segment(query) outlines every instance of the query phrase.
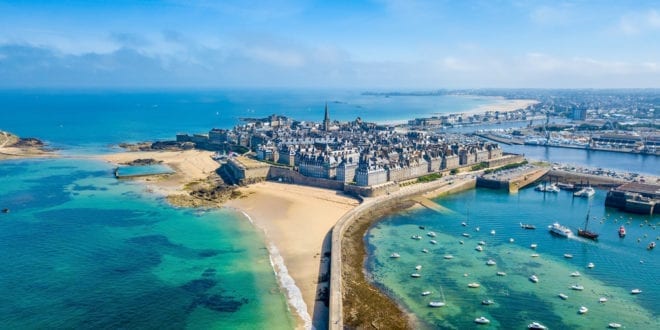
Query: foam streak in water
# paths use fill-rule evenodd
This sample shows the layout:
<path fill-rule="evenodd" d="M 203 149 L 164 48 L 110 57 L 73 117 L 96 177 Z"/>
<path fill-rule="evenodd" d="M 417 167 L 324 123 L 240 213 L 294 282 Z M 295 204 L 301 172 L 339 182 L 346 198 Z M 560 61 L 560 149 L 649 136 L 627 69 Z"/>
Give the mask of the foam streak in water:
<path fill-rule="evenodd" d="M 268 247 L 270 262 L 280 285 L 286 292 L 288 301 L 294 308 L 303 321 L 305 329 L 314 329 L 311 318 L 307 310 L 307 307 L 303 299 L 301 290 L 297 287 L 293 278 L 289 275 L 288 270 L 284 263 L 283 259 L 275 245 L 271 243 Z M 246 213 L 246 212 L 242 211 L 240 212 L 254 225 L 252 218 Z"/>
<path fill-rule="evenodd" d="M 283 259 L 275 245 L 270 244 L 268 248 L 271 264 L 276 274 L 278 280 L 280 284 L 286 291 L 288 300 L 302 319 L 304 323 L 305 329 L 314 329 L 311 318 L 307 310 L 307 307 L 302 297 L 302 293 L 295 283 L 294 279 L 289 275 L 288 270 L 285 265 Z"/>

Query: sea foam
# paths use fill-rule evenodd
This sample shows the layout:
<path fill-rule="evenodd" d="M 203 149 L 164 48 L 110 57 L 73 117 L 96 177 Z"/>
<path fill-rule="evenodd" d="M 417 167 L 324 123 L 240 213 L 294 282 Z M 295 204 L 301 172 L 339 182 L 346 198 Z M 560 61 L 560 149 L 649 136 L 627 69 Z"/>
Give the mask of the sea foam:
<path fill-rule="evenodd" d="M 301 290 L 296 286 L 295 281 L 289 274 L 287 268 L 284 263 L 284 261 L 276 246 L 272 243 L 268 245 L 269 256 L 270 262 L 280 286 L 286 291 L 287 299 L 290 305 L 292 306 L 303 321 L 305 329 L 314 329 L 311 318 L 308 312 L 307 307 L 303 299 Z M 247 218 L 250 223 L 254 225 L 252 218 L 245 212 L 241 211 L 242 214 Z"/>

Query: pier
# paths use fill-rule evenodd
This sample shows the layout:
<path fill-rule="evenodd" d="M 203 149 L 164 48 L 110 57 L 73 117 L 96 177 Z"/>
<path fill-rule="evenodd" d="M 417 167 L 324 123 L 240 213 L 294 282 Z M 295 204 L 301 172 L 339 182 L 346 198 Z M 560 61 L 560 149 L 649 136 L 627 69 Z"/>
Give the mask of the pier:
<path fill-rule="evenodd" d="M 416 202 L 425 207 L 439 213 L 448 214 L 453 212 L 453 211 L 425 197 L 421 196 L 416 196 L 412 198 L 411 199 L 411 200 Z"/>
<path fill-rule="evenodd" d="M 519 189 L 521 189 L 533 183 L 548 173 L 549 169 L 532 166 L 488 174 L 477 177 L 477 187 L 482 187 L 486 188 L 507 190 L 511 193 L 517 193 Z"/>
<path fill-rule="evenodd" d="M 605 200 L 605 206 L 618 208 L 627 212 L 643 214 L 655 214 L 660 213 L 660 208 L 656 207 L 660 202 L 660 185 L 652 184 L 648 184 L 632 182 L 621 185 L 609 191 Z"/>

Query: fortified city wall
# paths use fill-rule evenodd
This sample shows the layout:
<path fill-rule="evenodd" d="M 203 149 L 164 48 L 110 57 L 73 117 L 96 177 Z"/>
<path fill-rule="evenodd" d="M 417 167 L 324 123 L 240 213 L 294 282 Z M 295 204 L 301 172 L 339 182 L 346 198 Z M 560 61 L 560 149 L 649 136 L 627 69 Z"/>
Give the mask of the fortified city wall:
<path fill-rule="evenodd" d="M 461 179 L 443 180 L 439 180 L 426 183 L 413 185 L 405 187 L 398 191 L 388 195 L 384 195 L 368 200 L 349 211 L 341 218 L 333 228 L 332 235 L 330 286 L 329 325 L 329 329 L 336 330 L 343 329 L 343 320 L 342 265 L 342 240 L 345 232 L 352 224 L 356 220 L 363 216 L 368 216 L 379 210 L 386 208 L 395 208 L 414 196 L 442 189 L 444 193 L 454 192 L 471 189 L 476 186 L 476 180 L 471 177 L 466 177 Z"/>

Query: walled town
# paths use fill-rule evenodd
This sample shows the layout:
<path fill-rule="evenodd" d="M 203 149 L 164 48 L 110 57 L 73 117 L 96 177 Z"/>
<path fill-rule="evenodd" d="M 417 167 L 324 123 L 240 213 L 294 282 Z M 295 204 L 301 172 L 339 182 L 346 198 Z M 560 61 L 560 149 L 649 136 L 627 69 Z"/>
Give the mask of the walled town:
<path fill-rule="evenodd" d="M 175 142 L 183 147 L 196 148 L 218 151 L 218 158 L 224 163 L 221 169 L 223 180 L 236 184 L 244 184 L 267 179 L 304 184 L 340 190 L 363 196 L 373 196 L 393 192 L 408 181 L 430 179 L 467 169 L 471 170 L 504 165 L 523 161 L 522 156 L 503 153 L 498 144 L 465 135 L 410 131 L 397 131 L 394 127 L 365 122 L 359 118 L 350 122 L 331 121 L 327 105 L 322 123 L 296 121 L 283 116 L 273 115 L 263 119 L 244 118 L 245 123 L 230 130 L 213 129 L 207 134 L 178 134 Z M 254 158 L 238 156 L 249 151 L 253 152 Z"/>

